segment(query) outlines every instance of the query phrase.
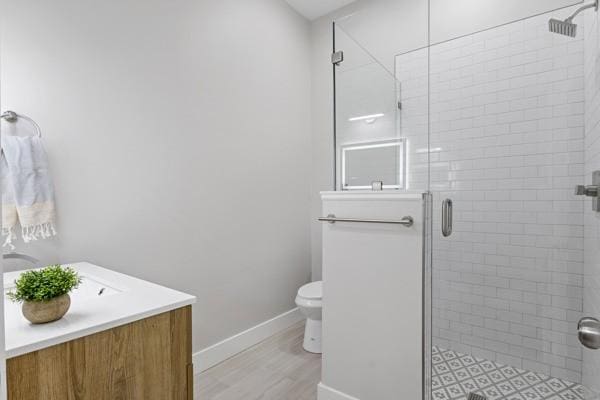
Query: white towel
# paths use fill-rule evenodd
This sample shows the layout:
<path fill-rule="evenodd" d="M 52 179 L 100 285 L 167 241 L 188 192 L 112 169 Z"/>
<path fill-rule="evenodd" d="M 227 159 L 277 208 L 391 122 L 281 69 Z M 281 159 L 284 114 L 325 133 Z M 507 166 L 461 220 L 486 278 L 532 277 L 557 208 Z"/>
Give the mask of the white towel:
<path fill-rule="evenodd" d="M 44 239 L 56 235 L 55 220 L 54 190 L 49 173 L 47 157 L 40 138 L 36 136 L 21 137 L 3 135 L 1 139 L 2 151 L 1 177 L 2 203 L 2 235 L 6 237 L 4 245 L 14 248 L 12 243 L 16 238 L 17 223 L 21 225 L 22 239 L 27 243 L 33 240 Z"/>

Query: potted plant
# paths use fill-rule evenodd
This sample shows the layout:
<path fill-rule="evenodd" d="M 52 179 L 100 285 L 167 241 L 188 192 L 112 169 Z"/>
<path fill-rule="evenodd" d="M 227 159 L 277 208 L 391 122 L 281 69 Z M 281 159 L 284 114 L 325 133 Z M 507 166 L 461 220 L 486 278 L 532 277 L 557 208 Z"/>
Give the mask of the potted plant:
<path fill-rule="evenodd" d="M 8 298 L 15 302 L 22 302 L 22 312 L 25 318 L 34 324 L 40 324 L 55 321 L 63 317 L 69 309 L 71 303 L 69 293 L 81 284 L 81 279 L 76 271 L 69 267 L 64 268 L 60 265 L 53 265 L 42 269 L 27 271 L 21 274 L 15 282 L 16 286 L 15 289 L 8 292 Z"/>

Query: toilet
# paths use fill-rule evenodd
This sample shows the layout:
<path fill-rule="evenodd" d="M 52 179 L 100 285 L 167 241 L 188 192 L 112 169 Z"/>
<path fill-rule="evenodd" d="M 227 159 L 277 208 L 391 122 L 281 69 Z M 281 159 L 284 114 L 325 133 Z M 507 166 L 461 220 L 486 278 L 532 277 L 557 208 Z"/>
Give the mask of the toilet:
<path fill-rule="evenodd" d="M 322 353 L 321 345 L 322 315 L 322 281 L 317 281 L 302 286 L 299 290 L 295 301 L 303 315 L 307 318 L 306 323 L 303 345 L 304 349 L 309 352 L 318 354 Z"/>

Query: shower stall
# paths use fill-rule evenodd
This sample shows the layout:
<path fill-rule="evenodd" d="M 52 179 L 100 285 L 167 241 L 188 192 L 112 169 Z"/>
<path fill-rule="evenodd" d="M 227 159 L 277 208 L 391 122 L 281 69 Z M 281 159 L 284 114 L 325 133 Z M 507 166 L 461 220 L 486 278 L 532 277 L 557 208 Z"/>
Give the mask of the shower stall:
<path fill-rule="evenodd" d="M 390 190 L 427 193 L 431 200 L 424 268 L 426 272 L 425 362 L 424 397 L 428 399 L 594 399 L 600 391 L 600 352 L 583 346 L 577 334 L 592 337 L 600 318 L 600 208 L 597 197 L 600 178 L 600 28 L 596 3 L 570 18 L 584 3 L 577 1 L 552 1 L 552 8 L 541 9 L 525 4 L 521 10 L 502 2 L 434 1 L 381 1 L 335 21 L 332 62 L 335 76 L 335 190 Z M 455 7 L 462 3 L 474 6 L 470 9 Z"/>

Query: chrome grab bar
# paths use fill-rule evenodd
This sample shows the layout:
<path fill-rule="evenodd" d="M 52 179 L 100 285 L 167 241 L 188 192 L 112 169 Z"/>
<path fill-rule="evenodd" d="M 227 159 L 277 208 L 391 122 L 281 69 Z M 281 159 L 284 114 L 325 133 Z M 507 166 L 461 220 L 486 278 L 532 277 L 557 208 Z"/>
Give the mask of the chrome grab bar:
<path fill-rule="evenodd" d="M 319 221 L 324 222 L 328 222 L 332 224 L 338 222 L 350 222 L 365 223 L 388 224 L 393 224 L 402 225 L 406 227 L 411 227 L 414 223 L 414 219 L 410 216 L 406 216 L 399 220 L 391 220 L 369 219 L 341 218 L 336 217 L 334 214 L 330 214 L 326 217 L 322 217 L 318 218 Z"/>

